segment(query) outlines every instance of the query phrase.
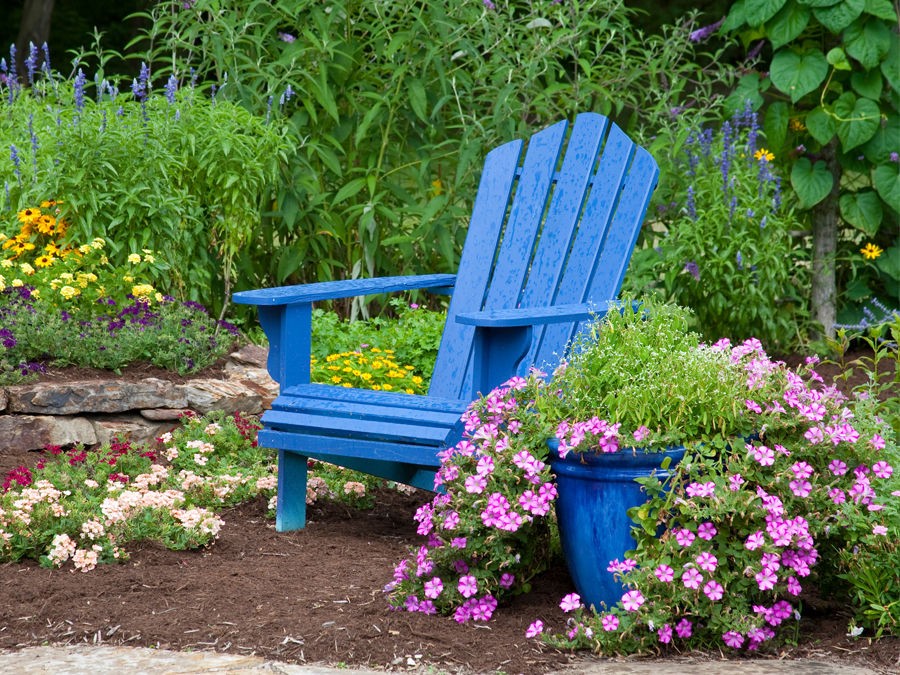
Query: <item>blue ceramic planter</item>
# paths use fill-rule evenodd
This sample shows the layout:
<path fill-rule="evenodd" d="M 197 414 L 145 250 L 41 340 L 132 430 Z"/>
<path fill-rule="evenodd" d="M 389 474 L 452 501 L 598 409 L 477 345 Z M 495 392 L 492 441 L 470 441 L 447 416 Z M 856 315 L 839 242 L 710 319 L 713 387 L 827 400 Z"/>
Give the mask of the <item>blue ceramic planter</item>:
<path fill-rule="evenodd" d="M 619 601 L 625 590 L 606 569 L 613 559 L 624 560 L 625 552 L 637 546 L 630 530 L 634 524 L 627 514 L 628 509 L 643 504 L 648 499 L 636 479 L 654 474 L 662 481 L 669 477 L 671 468 L 681 460 L 685 452 L 684 447 L 675 447 L 663 452 L 648 452 L 627 450 L 606 454 L 584 454 L 570 453 L 563 460 L 558 457 L 558 440 L 553 438 L 548 443 L 551 449 L 550 465 L 556 476 L 558 494 L 556 509 L 562 546 L 569 570 L 577 591 L 586 605 L 600 608 L 601 601 L 611 608 Z M 660 468 L 668 457 L 669 469 Z"/>

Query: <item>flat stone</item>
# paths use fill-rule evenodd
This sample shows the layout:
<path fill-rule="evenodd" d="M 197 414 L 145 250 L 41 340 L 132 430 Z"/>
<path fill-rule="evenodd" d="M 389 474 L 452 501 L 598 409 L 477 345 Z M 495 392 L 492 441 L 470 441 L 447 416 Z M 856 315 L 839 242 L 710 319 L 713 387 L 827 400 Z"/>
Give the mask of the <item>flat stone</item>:
<path fill-rule="evenodd" d="M 3 440 L 2 449 L 8 451 L 21 451 L 41 449 L 48 445 L 62 445 L 77 444 L 92 445 L 98 443 L 96 433 L 90 421 L 82 417 L 39 416 L 25 415 L 0 415 L 0 436 Z"/>
<path fill-rule="evenodd" d="M 8 397 L 4 389 L 0 389 L 0 413 L 6 409 L 8 402 Z"/>
<path fill-rule="evenodd" d="M 258 394 L 262 397 L 261 409 L 268 408 L 272 401 L 279 395 L 279 384 L 271 378 L 267 370 L 261 368 L 241 366 L 236 364 L 226 364 L 227 381 L 232 381 Z"/>
<path fill-rule="evenodd" d="M 265 369 L 267 364 L 268 353 L 268 349 L 254 344 L 248 344 L 239 350 L 230 354 L 229 357 L 230 361 L 255 367 Z"/>
<path fill-rule="evenodd" d="M 144 419 L 140 414 L 99 418 L 94 418 L 92 421 L 98 444 L 107 444 L 114 438 L 121 440 L 128 440 L 135 444 L 152 443 L 163 433 L 172 429 L 176 424 L 172 422 L 156 422 Z"/>
<path fill-rule="evenodd" d="M 262 410 L 262 398 L 258 393 L 250 391 L 244 386 L 233 381 L 205 379 L 197 379 L 175 386 L 176 393 L 186 399 L 186 406 L 200 414 L 205 414 L 214 410 L 219 410 L 229 413 L 238 411 L 250 414 L 259 414 Z"/>
<path fill-rule="evenodd" d="M 107 381 L 81 381 L 61 383 L 47 382 L 9 387 L 6 391 L 9 398 L 7 412 L 34 413 L 54 415 L 67 415 L 85 413 L 114 413 L 137 409 L 168 408 L 182 409 L 188 407 L 188 402 L 177 386 L 173 387 L 170 383 L 153 377 L 137 382 L 111 380 Z"/>
<path fill-rule="evenodd" d="M 139 411 L 141 416 L 148 420 L 155 421 L 178 421 L 184 412 L 182 409 L 163 409 L 148 409 Z"/>

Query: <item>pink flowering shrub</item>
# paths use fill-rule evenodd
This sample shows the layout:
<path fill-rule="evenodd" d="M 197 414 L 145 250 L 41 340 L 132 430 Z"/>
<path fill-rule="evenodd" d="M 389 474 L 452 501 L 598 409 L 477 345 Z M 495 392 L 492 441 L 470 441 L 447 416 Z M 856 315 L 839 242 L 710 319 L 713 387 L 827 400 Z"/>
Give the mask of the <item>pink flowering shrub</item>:
<path fill-rule="evenodd" d="M 462 441 L 441 453 L 441 467 L 434 482 L 440 491 L 431 502 L 419 508 L 414 518 L 426 543 L 411 550 L 410 555 L 396 566 L 393 580 L 385 588 L 392 606 L 408 611 L 451 614 L 458 623 L 489 620 L 503 596 L 528 590 L 530 580 L 550 564 L 551 516 L 556 490 L 549 467 L 544 461 L 547 450 L 544 441 L 552 431 L 534 411 L 534 398 L 543 381 L 534 375 L 528 379 L 515 378 L 472 405 L 463 416 L 465 431 Z"/>
<path fill-rule="evenodd" d="M 263 494 L 274 495 L 274 467 L 267 462 L 268 452 L 256 446 L 257 422 L 238 414 L 230 418 L 217 413 L 203 418 L 187 417 L 179 428 L 161 437 L 154 448 L 116 440 L 96 450 L 48 448 L 48 457 L 41 460 L 33 470 L 12 470 L 0 494 L 0 562 L 31 558 L 38 559 L 42 565 L 60 567 L 71 561 L 75 570 L 88 572 L 97 565 L 127 558 L 124 546 L 131 541 L 153 539 L 174 550 L 209 545 L 217 536 L 223 524 L 215 510 Z"/>
<path fill-rule="evenodd" d="M 415 514 L 424 543 L 399 564 L 386 590 L 392 606 L 409 611 L 451 614 L 457 621 L 488 620 L 502 597 L 527 590 L 535 575 L 552 563 L 555 489 L 547 464 L 547 438 L 559 439 L 559 453 L 627 452 L 635 446 L 660 447 L 680 441 L 688 450 L 665 487 L 654 476 L 642 479 L 648 503 L 631 511 L 637 547 L 622 560 L 608 561 L 607 571 L 623 583 L 623 594 L 615 607 L 586 608 L 576 592 L 561 599 L 565 629 L 553 625 L 553 617 L 539 616 L 526 632 L 558 646 L 590 648 L 603 653 L 655 651 L 663 646 L 756 649 L 793 629 L 802 612 L 801 595 L 818 581 L 820 591 L 833 591 L 857 609 L 857 620 L 878 631 L 896 629 L 900 615 L 896 602 L 900 556 L 896 542 L 900 533 L 898 447 L 876 396 L 846 398 L 814 372 L 815 358 L 797 373 L 769 359 L 756 339 L 733 347 L 726 339 L 708 347 L 689 334 L 677 313 L 658 320 L 621 323 L 618 314 L 591 337 L 601 345 L 590 362 L 590 343 L 546 380 L 538 374 L 512 380 L 474 404 L 464 416 L 465 433 L 459 444 L 443 453 L 435 485 L 443 491 Z M 859 572 L 862 559 L 872 589 L 851 589 L 839 581 Z M 628 363 L 652 363 L 655 380 L 620 368 Z M 703 371 L 712 381 L 690 378 Z"/>

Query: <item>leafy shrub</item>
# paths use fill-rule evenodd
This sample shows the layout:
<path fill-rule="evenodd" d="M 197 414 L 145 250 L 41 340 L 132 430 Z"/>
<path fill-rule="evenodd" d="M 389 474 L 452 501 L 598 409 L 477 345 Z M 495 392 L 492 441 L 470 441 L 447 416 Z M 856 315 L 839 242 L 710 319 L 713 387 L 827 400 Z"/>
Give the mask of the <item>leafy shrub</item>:
<path fill-rule="evenodd" d="M 667 299 L 693 309 L 702 334 L 711 341 L 725 337 L 742 340 L 755 335 L 770 348 L 784 350 L 802 335 L 808 311 L 808 263 L 803 240 L 794 237 L 802 228 L 793 211 L 793 194 L 782 195 L 782 182 L 774 163 L 775 157 L 762 144 L 756 113 L 747 109 L 723 124 L 718 134 L 709 128 L 693 130 L 679 148 L 657 197 L 659 221 L 667 231 L 655 241 L 657 248 L 641 254 L 650 258 L 650 277 L 659 284 Z"/>
<path fill-rule="evenodd" d="M 79 66 L 73 81 L 64 80 L 46 68 L 27 89 L 10 76 L 0 79 L 0 93 L 6 100 L 0 120 L 0 145 L 8 149 L 7 160 L 0 162 L 0 181 L 4 185 L 3 205 L 10 212 L 22 210 L 53 194 L 60 204 L 58 218 L 72 223 L 65 235 L 84 242 L 102 236 L 110 243 L 106 254 L 115 264 L 123 264 L 130 253 L 144 249 L 156 250 L 170 271 L 156 280 L 164 292 L 221 309 L 234 274 L 233 263 L 240 249 L 256 234 L 263 209 L 269 208 L 271 195 L 288 152 L 288 132 L 280 119 L 257 117 L 228 101 L 208 97 L 180 79 L 170 78 L 164 90 L 155 95 L 149 69 L 145 66 L 127 94 L 103 78 L 91 83 Z"/>
<path fill-rule="evenodd" d="M 630 129 L 668 124 L 671 110 L 685 106 L 701 117 L 716 98 L 709 94 L 715 74 L 695 66 L 689 24 L 673 28 L 663 36 L 646 36 L 637 29 L 634 14 L 621 0 L 593 0 L 569 3 L 511 1 L 487 4 L 474 0 L 459 2 L 321 2 L 286 0 L 258 3 L 166 0 L 144 15 L 148 20 L 146 58 L 164 78 L 170 71 L 179 76 L 193 68 L 200 78 L 222 85 L 220 92 L 260 115 L 280 104 L 302 140 L 277 199 L 277 212 L 265 221 L 241 259 L 241 277 L 247 285 L 455 270 L 485 150 L 561 118 L 587 109 L 610 114 Z"/>

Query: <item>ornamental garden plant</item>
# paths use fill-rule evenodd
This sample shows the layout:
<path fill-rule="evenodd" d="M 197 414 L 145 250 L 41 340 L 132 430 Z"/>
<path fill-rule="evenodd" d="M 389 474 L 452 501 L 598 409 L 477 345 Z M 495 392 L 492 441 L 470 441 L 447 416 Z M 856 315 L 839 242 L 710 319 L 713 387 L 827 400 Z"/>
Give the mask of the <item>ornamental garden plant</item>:
<path fill-rule="evenodd" d="M 568 594 L 559 605 L 569 617 L 536 617 L 527 634 L 560 646 L 589 647 L 604 654 L 655 651 L 664 646 L 759 649 L 771 642 L 788 638 L 803 610 L 803 591 L 831 592 L 854 608 L 858 624 L 878 633 L 897 630 L 896 573 L 900 566 L 895 534 L 900 526 L 896 505 L 900 487 L 894 468 L 900 459 L 893 429 L 883 420 L 877 392 L 863 392 L 849 400 L 815 374 L 813 357 L 797 373 L 770 359 L 757 340 L 704 344 L 688 328 L 684 310 L 650 306 L 609 311 L 552 376 L 539 372 L 512 380 L 475 403 L 465 416 L 466 434 L 459 444 L 443 453 L 435 485 L 442 490 L 415 514 L 424 542 L 399 563 L 386 589 L 391 606 L 407 611 L 451 614 L 457 622 L 488 621 L 504 597 L 525 591 L 551 560 L 556 546 L 552 510 L 560 495 L 550 472 L 548 438 L 556 437 L 560 454 L 626 454 L 638 446 L 661 449 L 678 442 L 688 450 L 665 485 L 652 476 L 643 480 L 647 501 L 630 511 L 636 547 L 621 558 L 604 561 L 605 571 L 623 585 L 620 598 L 606 606 L 585 607 L 578 593 Z"/>

